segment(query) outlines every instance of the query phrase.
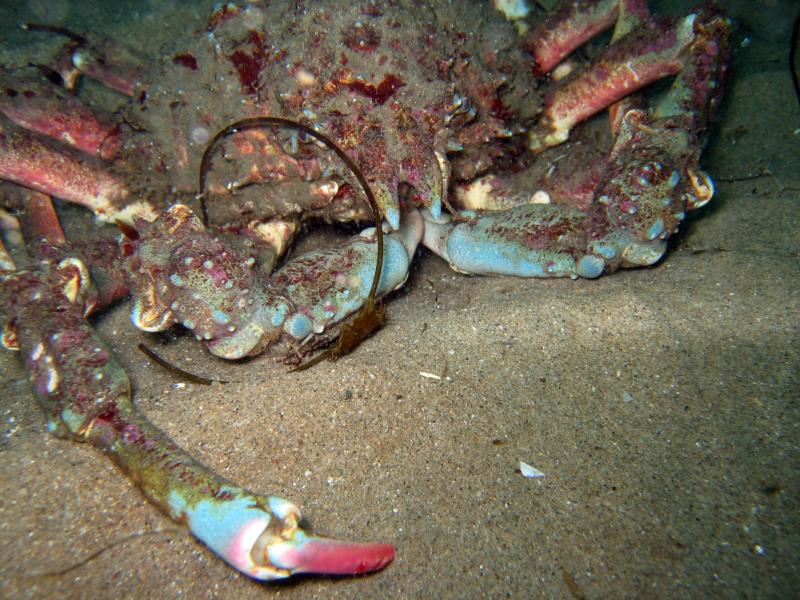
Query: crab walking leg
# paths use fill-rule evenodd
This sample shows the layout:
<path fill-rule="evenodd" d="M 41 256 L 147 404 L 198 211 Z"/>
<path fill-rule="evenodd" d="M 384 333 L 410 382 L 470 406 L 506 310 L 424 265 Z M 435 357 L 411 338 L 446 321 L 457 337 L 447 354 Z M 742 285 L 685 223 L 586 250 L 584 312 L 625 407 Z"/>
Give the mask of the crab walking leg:
<path fill-rule="evenodd" d="M 542 77 L 548 73 L 573 51 L 600 33 L 613 25 L 617 18 L 620 0 L 594 0 L 582 2 L 564 2 L 561 8 L 547 18 L 529 33 L 523 45 L 533 58 L 535 75 Z"/>
<path fill-rule="evenodd" d="M 90 443 L 102 450 L 141 488 L 146 497 L 179 523 L 185 523 L 194 535 L 231 566 L 253 578 L 267 580 L 284 578 L 296 573 L 353 574 L 381 569 L 394 558 L 394 547 L 385 544 L 344 542 L 312 535 L 298 527 L 299 509 L 284 499 L 254 494 L 225 480 L 190 457 L 135 409 L 131 399 L 129 382 L 124 371 L 83 317 L 83 294 L 88 281 L 88 271 L 79 259 L 65 259 L 56 267 L 44 264 L 40 271 L 20 271 L 0 276 L 4 290 L 2 306 L 5 327 L 14 331 L 2 339 L 22 352 L 36 398 L 47 416 L 49 430 L 56 435 Z"/>
<path fill-rule="evenodd" d="M 562 2 L 562 6 L 536 26 L 526 37 L 524 46 L 534 59 L 534 73 L 541 78 L 549 73 L 575 50 L 605 30 L 615 25 L 613 42 L 625 35 L 640 23 L 646 21 L 650 16 L 647 0 L 586 0 Z"/>
<path fill-rule="evenodd" d="M 52 87 L 45 86 L 34 80 L 11 80 L 7 77 L 0 79 L 0 83 L 6 91 L 0 95 L 0 112 L 22 128 L 39 133 L 77 148 L 83 152 L 108 160 L 113 158 L 118 152 L 122 144 L 121 127 L 109 118 L 103 118 L 87 107 L 75 97 L 56 92 Z"/>
<path fill-rule="evenodd" d="M 113 219 L 121 203 L 129 194 L 123 182 L 102 166 L 86 157 L 80 157 L 66 148 L 57 148 L 49 139 L 22 129 L 4 117 L 0 117 L 0 178 L 37 190 L 46 194 L 81 204 L 91 209 L 102 219 Z"/>
<path fill-rule="evenodd" d="M 95 35 L 92 43 L 85 37 L 62 27 L 34 24 L 26 24 L 22 28 L 34 32 L 54 33 L 65 36 L 70 39 L 62 48 L 50 66 L 61 78 L 65 88 L 71 90 L 75 88 L 81 75 L 85 74 L 98 82 L 127 96 L 133 96 L 139 87 L 144 71 L 138 60 L 129 49 L 105 37 Z"/>
<path fill-rule="evenodd" d="M 134 96 L 140 83 L 144 69 L 140 66 L 129 62 L 120 62 L 110 63 L 107 57 L 112 54 L 105 52 L 102 56 L 88 48 L 82 48 L 75 51 L 72 58 L 73 65 L 81 72 L 102 84 L 127 96 Z"/>
<path fill-rule="evenodd" d="M 693 44 L 705 35 L 706 28 L 699 13 L 692 13 L 676 21 L 653 18 L 614 44 L 588 69 L 560 87 L 545 100 L 545 109 L 536 128 L 530 130 L 529 149 L 536 152 L 565 141 L 574 126 L 637 90 L 641 89 L 662 78 L 679 73 L 684 66 L 687 53 L 691 52 Z"/>
<path fill-rule="evenodd" d="M 33 245 L 40 244 L 44 242 L 58 246 L 64 246 L 68 243 L 50 197 L 40 192 L 19 187 L 20 194 L 24 203 L 20 218 L 24 238 L 30 240 Z"/>

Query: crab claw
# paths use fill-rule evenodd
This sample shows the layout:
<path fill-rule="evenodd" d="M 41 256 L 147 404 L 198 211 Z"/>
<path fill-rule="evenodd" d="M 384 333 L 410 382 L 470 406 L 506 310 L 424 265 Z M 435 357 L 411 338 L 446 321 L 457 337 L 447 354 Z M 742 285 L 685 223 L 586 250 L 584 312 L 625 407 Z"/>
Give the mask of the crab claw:
<path fill-rule="evenodd" d="M 300 512 L 296 505 L 282 498 L 257 496 L 239 488 L 224 486 L 213 497 L 205 497 L 195 502 L 180 493 L 171 493 L 169 500 L 171 514 L 187 523 L 193 534 L 230 565 L 242 573 L 259 580 L 277 580 L 301 573 L 312 574 L 348 575 L 365 573 L 381 569 L 390 563 L 395 555 L 395 549 L 389 544 L 346 542 L 310 534 L 299 526 Z"/>
<path fill-rule="evenodd" d="M 289 571 L 293 574 L 304 573 L 339 575 L 360 574 L 382 569 L 392 561 L 395 555 L 395 548 L 389 544 L 348 542 L 309 534 L 299 529 L 292 539 L 273 545 L 269 548 L 270 562 L 276 567 Z"/>

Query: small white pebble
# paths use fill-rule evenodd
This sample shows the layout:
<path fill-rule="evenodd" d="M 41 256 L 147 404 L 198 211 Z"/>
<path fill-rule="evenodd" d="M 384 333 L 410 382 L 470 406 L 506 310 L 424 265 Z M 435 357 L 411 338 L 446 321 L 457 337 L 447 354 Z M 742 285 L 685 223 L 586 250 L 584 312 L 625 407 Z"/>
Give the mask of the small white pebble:
<path fill-rule="evenodd" d="M 296 73 L 295 78 L 298 84 L 303 87 L 308 87 L 313 85 L 316 83 L 316 79 L 313 74 L 308 71 L 304 69 L 301 69 Z"/>

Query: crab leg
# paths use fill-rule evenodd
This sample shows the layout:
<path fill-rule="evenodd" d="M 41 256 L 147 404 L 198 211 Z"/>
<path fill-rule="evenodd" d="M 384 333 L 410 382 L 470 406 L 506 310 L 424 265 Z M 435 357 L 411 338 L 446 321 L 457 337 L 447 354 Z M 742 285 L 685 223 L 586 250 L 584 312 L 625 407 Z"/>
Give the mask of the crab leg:
<path fill-rule="evenodd" d="M 255 260 L 244 256 L 208 232 L 194 213 L 185 205 L 174 205 L 152 223 L 136 222 L 139 229 L 136 239 L 125 240 L 122 246 L 130 274 L 134 305 L 131 317 L 135 326 L 146 331 L 162 331 L 178 322 L 194 332 L 198 340 L 203 340 L 210 352 L 225 359 L 237 359 L 256 354 L 282 339 L 300 343 L 334 325 L 360 308 L 366 300 L 375 268 L 376 248 L 374 232 L 368 229 L 335 249 L 310 253 L 292 260 L 270 279 L 255 268 Z M 415 210 L 404 216 L 403 226 L 385 238 L 384 259 L 378 294 L 384 294 L 400 286 L 405 280 L 410 262 L 422 234 L 422 222 Z"/>
<path fill-rule="evenodd" d="M 690 115 L 692 122 L 691 127 L 699 134 L 704 133 L 721 100 L 727 75 L 730 53 L 729 42 L 730 20 L 710 9 L 705 9 L 696 22 L 697 36 L 679 74 L 675 79 L 669 91 L 655 106 L 654 115 L 658 118 L 681 115 Z"/>
<path fill-rule="evenodd" d="M 560 87 L 545 100 L 545 109 L 536 128 L 530 132 L 529 146 L 532 151 L 536 152 L 565 141 L 574 126 L 633 92 L 667 76 L 676 74 L 681 70 L 683 63 L 682 53 L 694 39 L 694 22 L 697 15 L 688 15 L 675 24 L 669 25 L 665 31 L 652 20 L 649 28 L 640 30 L 610 47 L 587 71 Z"/>
<path fill-rule="evenodd" d="M 573 51 L 600 33 L 613 25 L 617 18 L 620 0 L 597 0 L 586 2 L 567 2 L 558 10 L 533 29 L 526 39 L 524 46 L 533 57 L 535 74 L 540 77 L 547 74 Z"/>
<path fill-rule="evenodd" d="M 61 27 L 38 24 L 24 24 L 23 29 L 34 32 L 53 33 L 67 37 L 70 41 L 65 45 L 51 66 L 52 70 L 60 76 L 65 88 L 69 90 L 74 89 L 81 74 L 85 74 L 106 86 L 128 96 L 134 95 L 141 80 L 144 69 L 128 49 L 106 38 L 96 39 L 92 44 L 83 36 Z"/>
<path fill-rule="evenodd" d="M 696 165 L 699 146 L 694 136 L 692 115 L 686 113 L 654 120 L 646 111 L 631 110 L 623 117 L 617 139 L 605 168 L 605 180 L 596 189 L 594 202 L 586 211 L 555 204 L 527 204 L 478 217 L 468 213 L 456 221 L 426 219 L 424 244 L 449 262 L 455 270 L 469 273 L 511 275 L 523 277 L 577 277 L 594 278 L 622 267 L 653 265 L 666 252 L 666 239 L 675 232 L 688 211 L 704 205 L 713 197 L 713 183 Z"/>
<path fill-rule="evenodd" d="M 529 146 L 535 153 L 565 141 L 574 126 L 632 93 L 662 78 L 680 73 L 689 60 L 700 55 L 696 47 L 706 45 L 714 33 L 727 26 L 727 21 L 708 9 L 687 15 L 677 21 L 653 18 L 643 22 L 633 31 L 616 42 L 587 70 L 561 86 L 545 100 L 545 109 L 536 128 L 530 132 Z M 638 15 L 632 13 L 623 24 L 625 30 L 638 21 Z M 710 58 L 718 65 L 717 56 Z"/>
<path fill-rule="evenodd" d="M 110 62 L 107 57 L 112 53 L 99 54 L 94 49 L 86 48 L 79 48 L 72 56 L 72 63 L 78 71 L 92 78 L 106 86 L 128 96 L 134 96 L 142 78 L 143 69 L 138 65 L 120 61 Z"/>
<path fill-rule="evenodd" d="M 98 163 L 70 152 L 65 148 L 56 148 L 49 139 L 22 129 L 4 117 L 0 117 L 0 178 L 67 200 L 86 206 L 91 209 L 101 218 L 113 218 L 122 200 L 127 197 L 128 191 L 122 181 Z"/>
<path fill-rule="evenodd" d="M 534 59 L 534 73 L 541 77 L 546 75 L 575 50 L 616 23 L 613 42 L 628 33 L 637 23 L 645 22 L 650 16 L 646 0 L 585 0 L 579 1 L 563 2 L 561 8 L 545 19 L 527 35 L 524 46 Z"/>
<path fill-rule="evenodd" d="M 38 191 L 19 188 L 24 204 L 20 217 L 22 224 L 23 236 L 30 240 L 30 244 L 35 245 L 45 242 L 57 246 L 64 246 L 68 243 L 54 208 L 50 197 Z M 35 239 L 31 239 L 30 232 L 35 232 Z"/>
<path fill-rule="evenodd" d="M 88 154 L 108 160 L 113 158 L 119 150 L 122 142 L 121 135 L 121 128 L 110 120 L 99 116 L 74 97 L 55 92 L 51 86 L 42 85 L 33 80 L 13 81 L 0 80 L 5 90 L 5 94 L 0 94 L 0 112 L 22 128 L 39 133 L 72 146 Z"/>
<path fill-rule="evenodd" d="M 392 561 L 395 551 L 391 545 L 375 543 L 350 543 L 313 535 L 298 527 L 300 515 L 296 505 L 276 497 L 258 495 L 232 484 L 191 458 L 134 408 L 131 398 L 129 382 L 124 371 L 84 318 L 84 296 L 88 283 L 88 270 L 78 258 L 66 258 L 57 265 L 43 262 L 37 270 L 12 272 L 1 275 L 3 294 L 1 308 L 5 330 L 2 341 L 23 354 L 36 398 L 48 418 L 48 429 L 56 435 L 90 443 L 102 450 L 141 488 L 146 497 L 179 523 L 185 523 L 194 535 L 231 566 L 253 578 L 267 580 L 284 578 L 297 573 L 355 574 L 378 570 Z"/>

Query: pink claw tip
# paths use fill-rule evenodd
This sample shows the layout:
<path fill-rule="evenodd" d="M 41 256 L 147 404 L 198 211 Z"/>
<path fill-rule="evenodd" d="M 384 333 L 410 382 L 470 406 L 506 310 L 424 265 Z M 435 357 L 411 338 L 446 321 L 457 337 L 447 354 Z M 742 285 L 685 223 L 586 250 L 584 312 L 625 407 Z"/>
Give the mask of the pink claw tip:
<path fill-rule="evenodd" d="M 345 542 L 333 539 L 310 537 L 302 543 L 295 546 L 283 548 L 279 557 L 270 552 L 271 557 L 276 564 L 295 573 L 308 573 L 338 575 L 360 574 L 380 570 L 390 563 L 395 558 L 395 548 L 389 544 L 373 543 L 359 543 Z"/>

